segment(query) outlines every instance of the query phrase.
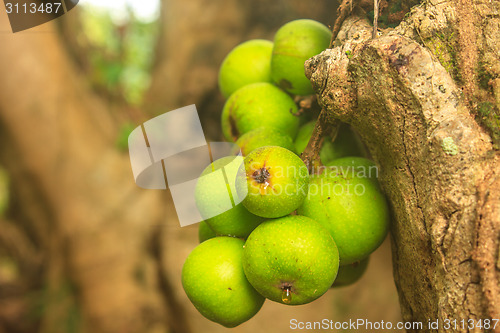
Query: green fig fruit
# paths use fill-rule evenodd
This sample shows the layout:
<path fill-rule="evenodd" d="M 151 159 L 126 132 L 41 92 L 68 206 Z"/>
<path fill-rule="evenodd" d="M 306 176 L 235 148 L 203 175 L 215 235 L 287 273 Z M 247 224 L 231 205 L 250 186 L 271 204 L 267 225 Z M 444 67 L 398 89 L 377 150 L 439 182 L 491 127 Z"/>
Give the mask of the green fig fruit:
<path fill-rule="evenodd" d="M 305 75 L 304 66 L 305 61 L 314 56 L 320 53 L 329 47 L 331 36 L 331 31 L 324 25 L 316 21 L 308 19 L 299 19 L 288 23 L 282 26 L 277 32 L 274 38 L 274 44 L 271 61 L 271 75 L 274 82 L 281 88 L 290 93 L 297 95 L 309 95 L 314 93 L 311 83 Z"/>
<path fill-rule="evenodd" d="M 244 157 L 249 154 L 249 153 L 258 148 L 265 146 L 279 146 L 290 150 L 291 151 L 295 151 L 295 147 L 293 141 L 291 137 L 275 129 L 266 127 L 260 127 L 262 128 L 255 129 L 244 134 L 236 141 L 236 144 L 240 149 Z"/>
<path fill-rule="evenodd" d="M 224 97 L 228 98 L 231 94 L 240 88 L 248 84 L 259 82 L 272 82 L 271 77 L 270 68 L 271 56 L 273 45 L 271 41 L 260 39 L 254 39 L 242 43 L 237 46 L 226 56 L 221 65 L 218 79 L 219 87 Z"/>
<path fill-rule="evenodd" d="M 329 230 L 339 249 L 341 264 L 346 265 L 363 259 L 379 247 L 388 233 L 389 219 L 389 210 L 386 200 L 377 183 L 369 178 L 356 177 L 351 174 L 344 175 L 335 168 L 323 168 L 322 173 L 311 176 L 308 190 L 308 194 L 301 207 L 297 209 L 298 214 L 310 217 L 320 223 Z"/>
<path fill-rule="evenodd" d="M 252 151 L 244 160 L 244 165 L 241 166 L 237 176 L 236 189 L 239 197 L 244 198 L 242 202 L 245 207 L 252 213 L 256 215 L 268 218 L 275 218 L 284 216 L 289 214 L 298 208 L 304 200 L 307 194 L 307 186 L 309 179 L 308 169 L 302 160 L 290 150 L 276 146 L 265 146 Z"/>
<path fill-rule="evenodd" d="M 235 182 L 239 167 L 243 165 L 243 157 L 239 156 L 229 156 L 216 160 L 203 171 L 196 184 L 195 193 L 195 201 L 201 216 L 203 217 L 210 228 L 218 235 L 225 235 L 246 238 L 254 228 L 264 220 L 264 219 L 249 212 L 243 205 L 238 198 L 236 194 Z"/>
<path fill-rule="evenodd" d="M 246 278 L 242 266 L 242 258 L 244 243 L 241 239 L 229 237 L 216 237 L 199 244 L 189 255 L 184 264 L 182 271 L 182 285 L 189 299 L 200 313 L 208 319 L 229 328 L 237 326 L 254 316 L 261 308 L 265 300 L 250 284 Z"/>
<path fill-rule="evenodd" d="M 293 138 L 294 138 L 298 129 L 299 121 L 299 117 L 295 116 L 297 112 L 297 106 L 290 96 L 275 86 L 269 83 L 254 83 L 245 86 L 234 92 L 226 102 L 223 109 L 222 116 L 222 129 L 225 137 L 228 141 L 233 142 L 237 140 L 240 136 L 254 129 L 262 127 L 274 128 Z"/>
<path fill-rule="evenodd" d="M 378 176 L 378 168 L 374 162 L 368 159 L 362 157 L 352 156 L 349 156 L 335 159 L 325 164 L 327 166 L 336 167 L 338 171 L 345 175 L 349 175 L 358 177 L 363 178 L 369 178 L 377 182 Z"/>
<path fill-rule="evenodd" d="M 205 221 L 201 221 L 199 224 L 198 231 L 198 235 L 199 243 L 201 243 L 209 239 L 216 237 L 216 234 Z"/>
<path fill-rule="evenodd" d="M 347 156 L 362 156 L 364 153 L 364 148 L 358 136 L 351 130 L 349 126 L 345 124 L 341 124 L 336 139 L 332 142 L 330 136 L 325 136 L 320 151 L 320 156 L 321 162 L 325 165 L 335 159 Z M 294 143 L 296 151 L 299 155 L 304 151 L 312 135 L 316 121 L 313 120 L 300 127 Z"/>
<path fill-rule="evenodd" d="M 295 305 L 308 303 L 320 297 L 330 288 L 336 276 L 339 265 L 339 255 L 334 241 L 326 229 L 314 220 L 303 216 L 291 215 L 284 217 L 264 222 L 252 232 L 245 244 L 242 261 L 245 274 L 248 280 L 261 295 L 273 301 L 285 304 Z"/>
<path fill-rule="evenodd" d="M 369 257 L 368 257 L 358 262 L 355 262 L 351 264 L 345 265 L 340 266 L 338 272 L 337 276 L 333 284 L 332 283 L 332 288 L 338 287 L 342 287 L 351 285 L 358 281 L 363 275 L 368 267 Z"/>

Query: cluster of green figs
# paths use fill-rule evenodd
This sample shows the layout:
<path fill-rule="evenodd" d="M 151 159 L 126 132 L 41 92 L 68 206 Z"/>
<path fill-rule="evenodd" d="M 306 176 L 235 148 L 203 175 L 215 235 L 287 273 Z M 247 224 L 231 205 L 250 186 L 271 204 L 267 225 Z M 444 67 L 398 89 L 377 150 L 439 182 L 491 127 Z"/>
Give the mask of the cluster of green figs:
<path fill-rule="evenodd" d="M 325 137 L 319 154 L 321 164 L 311 171 L 300 157 L 309 142 L 316 122 L 296 113 L 298 109 L 294 97 L 314 94 L 311 85 L 304 73 L 304 61 L 329 47 L 331 32 L 326 26 L 313 20 L 301 19 L 284 24 L 276 33 L 273 41 L 257 39 L 247 41 L 235 47 L 225 58 L 219 71 L 219 87 L 226 100 L 222 114 L 223 135 L 230 142 L 235 142 L 239 148 L 238 154 L 221 158 L 206 167 L 196 184 L 195 196 L 197 207 L 204 221 L 199 224 L 200 244 L 190 253 L 183 266 L 182 283 L 187 296 L 203 316 L 226 327 L 235 327 L 253 317 L 261 308 L 266 299 L 288 305 L 306 304 L 319 298 L 331 288 L 348 285 L 358 280 L 366 269 L 370 254 L 380 246 L 388 232 L 389 212 L 386 200 L 377 182 L 378 170 L 373 162 L 365 158 L 365 151 L 357 135 L 346 124 L 340 127 L 335 140 Z M 231 207 L 224 207 L 228 194 L 231 201 Z"/>

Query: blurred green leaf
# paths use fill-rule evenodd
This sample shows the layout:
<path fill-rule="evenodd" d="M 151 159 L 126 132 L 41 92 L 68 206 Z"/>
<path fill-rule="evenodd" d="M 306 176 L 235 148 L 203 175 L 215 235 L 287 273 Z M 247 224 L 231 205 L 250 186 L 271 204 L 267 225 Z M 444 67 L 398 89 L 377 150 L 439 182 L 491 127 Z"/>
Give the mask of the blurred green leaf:
<path fill-rule="evenodd" d="M 89 57 L 92 72 L 90 76 L 93 84 L 98 88 L 108 90 L 112 96 L 122 94 L 127 102 L 133 105 L 139 105 L 146 90 L 149 86 L 150 80 L 150 71 L 152 63 L 154 46 L 158 32 L 158 21 L 143 22 L 136 18 L 133 12 L 129 13 L 128 21 L 123 22 L 119 25 L 114 22 L 110 12 L 89 6 L 83 6 L 82 25 L 84 33 L 90 44 Z"/>

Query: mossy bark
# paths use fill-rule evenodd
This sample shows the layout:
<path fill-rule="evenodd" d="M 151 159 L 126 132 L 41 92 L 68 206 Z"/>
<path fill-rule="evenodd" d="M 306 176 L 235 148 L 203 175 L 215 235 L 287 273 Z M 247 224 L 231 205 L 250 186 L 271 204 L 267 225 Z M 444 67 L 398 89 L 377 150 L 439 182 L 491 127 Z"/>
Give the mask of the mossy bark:
<path fill-rule="evenodd" d="M 463 328 L 459 325 L 446 330 L 445 320 L 469 320 L 500 319 L 500 275 L 499 258 L 500 222 L 500 153 L 494 148 L 499 129 L 484 123 L 477 112 L 477 107 L 485 102 L 491 103 L 491 119 L 498 119 L 498 89 L 494 88 L 500 73 L 498 46 L 500 42 L 500 2 L 465 1 L 441 2 L 426 1 L 411 10 L 398 27 L 381 31 L 376 39 L 371 38 L 371 24 L 362 16 L 353 15 L 346 20 L 332 48 L 306 62 L 306 73 L 316 90 L 321 107 L 326 110 L 328 122 L 339 119 L 352 125 L 361 135 L 381 169 L 380 181 L 390 202 L 393 214 L 392 233 L 394 277 L 398 289 L 404 321 L 423 322 L 423 331 L 435 331 L 427 327 L 428 320 L 440 320 L 439 332 L 489 331 L 484 327 Z M 485 74 L 490 77 L 487 87 L 481 86 L 480 81 Z M 485 34 L 495 26 L 494 33 Z M 500 323 L 494 331 L 500 332 Z"/>

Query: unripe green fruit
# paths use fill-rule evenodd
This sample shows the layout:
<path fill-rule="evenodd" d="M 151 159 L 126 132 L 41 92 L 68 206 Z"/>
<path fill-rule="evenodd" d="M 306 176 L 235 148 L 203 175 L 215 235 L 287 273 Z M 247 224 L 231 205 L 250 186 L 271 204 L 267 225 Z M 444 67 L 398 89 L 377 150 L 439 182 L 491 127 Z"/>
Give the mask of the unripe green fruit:
<path fill-rule="evenodd" d="M 307 186 L 309 179 L 308 169 L 302 160 L 294 153 L 284 148 L 275 146 L 265 146 L 257 149 L 251 152 L 244 160 L 244 164 L 240 169 L 237 176 L 236 189 L 239 197 L 244 198 L 242 202 L 245 207 L 251 212 L 256 215 L 268 218 L 275 218 L 284 216 L 289 214 L 299 207 L 302 203 L 307 194 Z"/>
<path fill-rule="evenodd" d="M 215 161 L 206 168 L 202 173 L 197 182 L 195 190 L 195 196 L 196 204 L 201 215 L 213 231 L 218 235 L 225 235 L 246 238 L 257 225 L 261 223 L 264 219 L 249 212 L 237 198 L 235 184 L 238 171 L 243 162 L 243 158 L 239 156 L 234 157 L 228 156 Z"/>
<path fill-rule="evenodd" d="M 364 149 L 360 140 L 354 132 L 345 124 L 341 124 L 334 143 L 329 136 L 325 136 L 320 151 L 320 158 L 322 163 L 326 165 L 333 160 L 346 156 L 359 156 L 363 155 L 363 151 Z M 298 132 L 294 143 L 296 151 L 299 155 L 304 151 L 312 135 L 316 121 L 313 120 L 301 126 Z"/>
<path fill-rule="evenodd" d="M 223 95 L 227 98 L 234 92 L 245 85 L 258 82 L 271 82 L 270 64 L 273 45 L 271 41 L 260 39 L 254 39 L 242 43 L 235 47 L 224 59 L 220 68 L 218 80 L 220 89 Z"/>
<path fill-rule="evenodd" d="M 200 313 L 208 319 L 227 327 L 235 327 L 253 317 L 260 309 L 265 299 L 252 287 L 245 276 L 242 266 L 242 259 L 244 240 L 230 237 L 216 237 L 199 244 L 190 254 L 184 264 L 182 271 L 182 285 L 189 299 Z"/>
<path fill-rule="evenodd" d="M 297 114 L 297 106 L 290 96 L 275 86 L 269 83 L 253 83 L 245 86 L 235 91 L 226 102 L 223 109 L 222 116 L 222 128 L 224 135 L 228 141 L 234 142 L 242 135 L 250 131 L 261 127 L 274 128 L 293 138 L 295 137 L 299 123 L 299 118 L 293 114 Z"/>
<path fill-rule="evenodd" d="M 338 287 L 342 287 L 354 284 L 356 282 L 362 277 L 366 270 L 369 262 L 369 256 L 361 261 L 346 265 L 340 266 L 338 272 L 337 276 L 333 284 L 332 283 L 332 288 Z"/>
<path fill-rule="evenodd" d="M 336 276 L 339 265 L 338 251 L 334 241 L 326 229 L 314 220 L 303 216 L 291 215 L 284 217 L 264 222 L 252 232 L 245 244 L 242 261 L 245 274 L 252 285 L 260 294 L 273 301 L 293 305 L 303 304 L 313 301 L 325 293 L 331 286 Z"/>
<path fill-rule="evenodd" d="M 315 93 L 310 82 L 305 75 L 304 66 L 305 61 L 323 51 L 329 47 L 331 36 L 331 31 L 324 25 L 316 21 L 308 19 L 300 19 L 288 23 L 282 26 L 277 32 L 274 38 L 274 44 L 271 61 L 271 73 L 273 81 L 286 91 L 298 95 L 309 95 Z"/>
<path fill-rule="evenodd" d="M 249 154 L 249 153 L 258 148 L 266 146 L 279 146 L 287 149 L 291 151 L 295 151 L 295 147 L 292 139 L 287 135 L 273 128 L 262 127 L 257 129 L 250 131 L 241 136 L 236 142 L 237 145 L 240 149 L 244 157 Z"/>
<path fill-rule="evenodd" d="M 199 243 L 201 243 L 209 239 L 216 237 L 216 234 L 205 221 L 201 221 L 199 224 L 198 229 L 198 235 Z"/>
<path fill-rule="evenodd" d="M 389 222 L 389 210 L 386 200 L 377 183 L 369 178 L 361 178 L 350 175 L 344 175 L 335 169 L 325 168 L 322 174 L 311 176 L 307 197 L 301 207 L 297 209 L 298 214 L 310 217 L 319 222 L 329 230 L 339 249 L 341 264 L 346 265 L 364 259 L 381 244 L 387 235 Z"/>

